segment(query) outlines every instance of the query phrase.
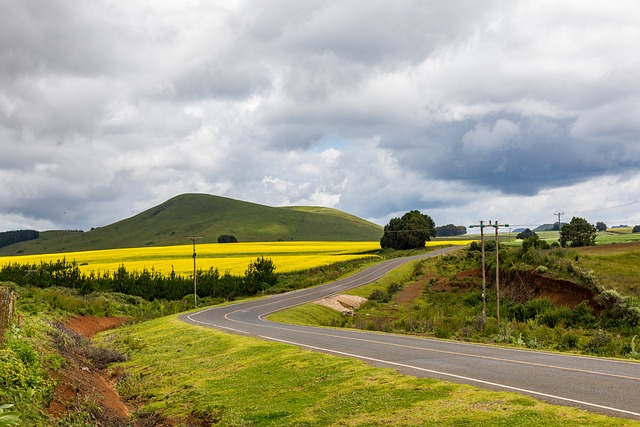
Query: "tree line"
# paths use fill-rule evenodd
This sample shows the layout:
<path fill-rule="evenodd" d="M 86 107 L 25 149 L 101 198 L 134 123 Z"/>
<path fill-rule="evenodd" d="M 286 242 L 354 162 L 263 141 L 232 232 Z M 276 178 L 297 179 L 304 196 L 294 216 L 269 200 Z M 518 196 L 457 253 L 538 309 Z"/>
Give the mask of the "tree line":
<path fill-rule="evenodd" d="M 56 286 L 76 289 L 82 294 L 89 294 L 95 292 L 114 292 L 141 297 L 150 301 L 157 299 L 172 300 L 179 300 L 194 293 L 193 277 L 176 274 L 173 270 L 167 275 L 155 270 L 129 271 L 122 265 L 114 271 L 82 273 L 75 262 L 69 262 L 65 259 L 38 264 L 7 264 L 0 269 L 0 281 L 12 282 L 20 286 L 33 286 L 41 288 L 55 287 Z M 233 275 L 228 272 L 221 274 L 218 269 L 201 270 L 197 272 L 197 296 L 202 297 L 217 297 L 232 300 L 238 297 L 254 295 L 275 285 L 277 281 L 274 263 L 269 259 L 261 257 L 250 263 L 244 275 Z"/>
<path fill-rule="evenodd" d="M 4 247 L 16 243 L 36 239 L 39 237 L 39 232 L 35 230 L 16 230 L 12 231 L 0 232 L 0 247 Z"/>

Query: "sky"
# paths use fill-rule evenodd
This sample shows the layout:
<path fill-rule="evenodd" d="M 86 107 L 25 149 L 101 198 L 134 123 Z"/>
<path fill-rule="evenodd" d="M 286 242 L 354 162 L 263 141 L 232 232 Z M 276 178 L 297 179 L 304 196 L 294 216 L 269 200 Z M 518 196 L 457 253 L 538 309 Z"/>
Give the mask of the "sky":
<path fill-rule="evenodd" d="M 635 0 L 435 1 L 323 0 L 213 1 L 0 0 L 0 213 L 0 231 L 61 229 L 86 230 L 127 218 L 183 193 L 207 193 L 271 206 L 314 205 L 336 208 L 382 225 L 408 211 L 419 210 L 439 224 L 467 225 L 492 220 L 518 227 L 534 226 L 576 216 L 613 225 L 640 223 L 640 3 Z"/>

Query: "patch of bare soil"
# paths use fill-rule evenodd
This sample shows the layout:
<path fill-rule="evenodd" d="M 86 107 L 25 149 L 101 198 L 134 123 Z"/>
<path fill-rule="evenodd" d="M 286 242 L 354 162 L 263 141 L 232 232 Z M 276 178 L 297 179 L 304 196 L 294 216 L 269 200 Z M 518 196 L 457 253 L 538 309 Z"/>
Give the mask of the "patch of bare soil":
<path fill-rule="evenodd" d="M 90 414 L 93 423 L 97 426 L 107 427 L 131 425 L 131 414 L 129 409 L 120 398 L 114 385 L 115 378 L 110 377 L 96 366 L 95 360 L 99 360 L 95 354 L 88 354 L 89 343 L 85 339 L 101 331 L 113 328 L 125 322 L 126 318 L 79 316 L 70 320 L 65 324 L 54 324 L 55 331 L 54 338 L 60 353 L 65 359 L 65 365 L 51 376 L 57 381 L 53 398 L 48 409 L 49 413 L 60 418 L 81 410 Z"/>
<path fill-rule="evenodd" d="M 362 297 L 349 295 L 340 294 L 330 297 L 321 299 L 314 302 L 314 303 L 328 307 L 347 315 L 353 315 L 353 310 L 359 308 L 367 299 Z"/>
<path fill-rule="evenodd" d="M 500 294 L 516 302 L 523 303 L 536 298 L 549 298 L 553 304 L 567 306 L 573 309 L 584 300 L 588 301 L 590 305 L 597 313 L 600 309 L 594 300 L 594 296 L 591 291 L 572 282 L 565 280 L 553 278 L 531 272 L 517 272 L 501 273 L 500 282 Z M 481 285 L 482 279 L 482 269 L 473 269 L 458 273 L 449 280 L 441 278 L 430 288 L 434 290 L 450 291 L 455 288 L 464 289 Z M 495 290 L 495 278 L 490 272 L 486 277 L 487 288 Z"/>
<path fill-rule="evenodd" d="M 463 289 L 465 290 L 475 286 L 481 283 L 482 272 L 481 269 L 470 269 L 458 273 L 449 278 L 438 277 L 435 282 L 431 287 L 432 290 L 443 291 L 452 291 L 455 289 Z"/>
<path fill-rule="evenodd" d="M 514 271 L 516 272 L 501 272 L 500 283 L 500 294 L 516 302 L 523 303 L 536 298 L 549 298 L 553 304 L 567 306 L 573 309 L 585 299 L 596 313 L 601 310 L 594 300 L 594 296 L 590 290 L 570 281 L 549 277 L 532 272 Z M 457 289 L 467 289 L 481 286 L 482 280 L 482 270 L 478 268 L 462 271 L 448 278 L 427 274 L 422 276 L 419 282 L 405 287 L 397 297 L 400 298 L 402 292 L 408 292 L 404 299 L 409 300 L 422 283 L 423 288 L 427 282 L 435 282 L 431 284 L 430 289 L 436 291 L 453 291 Z M 495 277 L 491 270 L 487 275 L 486 280 L 487 288 L 495 290 Z"/>
<path fill-rule="evenodd" d="M 115 328 L 121 325 L 129 320 L 129 318 L 123 317 L 98 317 L 87 315 L 82 316 L 77 316 L 65 322 L 68 327 L 84 338 L 92 338 L 96 333 Z"/>
<path fill-rule="evenodd" d="M 523 303 L 534 298 L 549 298 L 554 304 L 567 306 L 573 309 L 582 302 L 586 300 L 594 311 L 599 312 L 601 308 L 595 303 L 593 293 L 587 289 L 570 281 L 548 277 L 531 272 L 514 272 L 501 279 L 501 294 L 517 302 Z"/>
<path fill-rule="evenodd" d="M 425 286 L 425 281 L 417 281 L 403 287 L 397 294 L 395 298 L 395 301 L 400 304 L 409 304 L 411 303 L 420 296 Z"/>

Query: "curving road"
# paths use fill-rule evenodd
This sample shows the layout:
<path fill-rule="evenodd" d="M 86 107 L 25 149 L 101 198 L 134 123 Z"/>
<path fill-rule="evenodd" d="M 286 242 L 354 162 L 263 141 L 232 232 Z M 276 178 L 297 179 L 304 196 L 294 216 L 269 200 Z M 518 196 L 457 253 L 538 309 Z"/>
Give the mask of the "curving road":
<path fill-rule="evenodd" d="M 640 363 L 503 348 L 391 334 L 374 333 L 344 329 L 334 329 L 281 324 L 268 321 L 265 317 L 270 313 L 335 294 L 376 280 L 401 264 L 422 258 L 437 256 L 458 249 L 453 246 L 417 256 L 385 261 L 350 277 L 325 285 L 220 307 L 213 307 L 181 316 L 184 321 L 298 346 L 317 351 L 364 360 L 376 366 L 394 368 L 399 372 L 419 377 L 435 378 L 473 385 L 489 389 L 513 391 L 529 395 L 550 403 L 577 407 L 614 416 L 640 420 Z"/>

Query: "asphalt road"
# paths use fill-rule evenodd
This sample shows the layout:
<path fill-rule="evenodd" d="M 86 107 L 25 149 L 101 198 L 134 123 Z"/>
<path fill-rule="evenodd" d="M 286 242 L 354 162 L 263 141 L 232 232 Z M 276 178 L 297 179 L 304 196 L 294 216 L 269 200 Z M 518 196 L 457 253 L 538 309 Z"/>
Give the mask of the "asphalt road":
<path fill-rule="evenodd" d="M 458 248 L 446 248 L 418 256 L 389 260 L 347 278 L 325 285 L 230 305 L 209 308 L 181 317 L 184 321 L 298 346 L 312 350 L 341 356 L 358 358 L 376 366 L 393 368 L 402 373 L 420 377 L 435 378 L 478 386 L 487 389 L 512 391 L 526 394 L 550 403 L 576 407 L 613 416 L 640 420 L 640 363 L 530 351 L 390 334 L 375 333 L 343 329 L 309 327 L 276 323 L 264 319 L 270 313 L 335 294 L 376 280 L 401 264 L 421 258 L 440 255 Z"/>

